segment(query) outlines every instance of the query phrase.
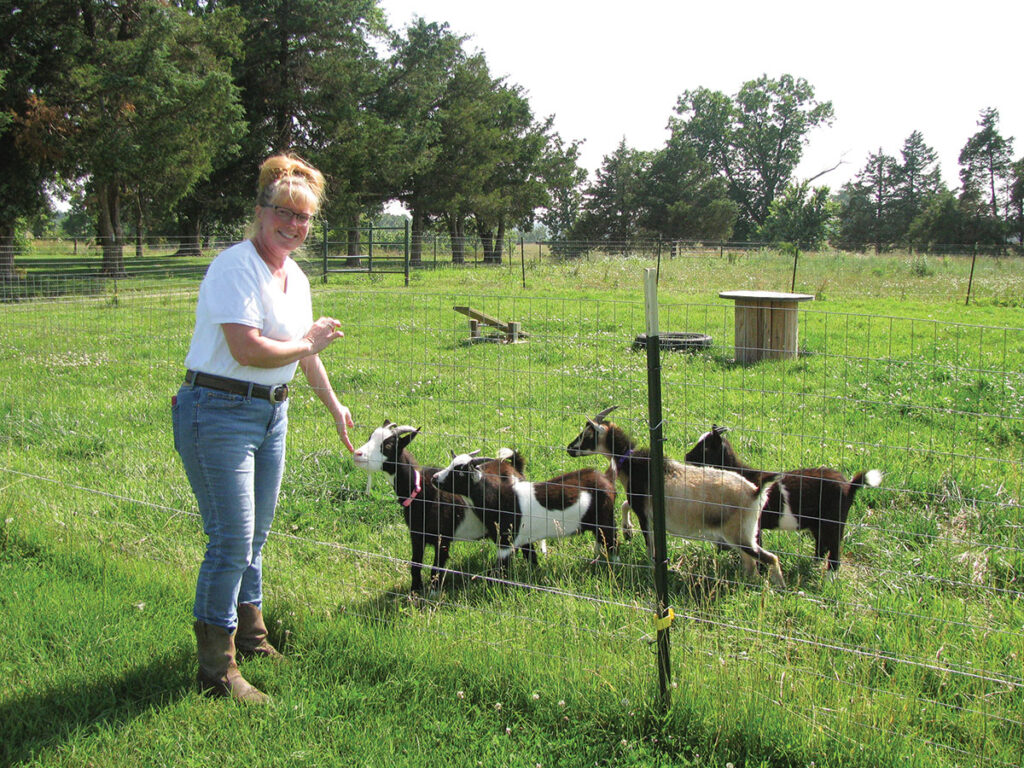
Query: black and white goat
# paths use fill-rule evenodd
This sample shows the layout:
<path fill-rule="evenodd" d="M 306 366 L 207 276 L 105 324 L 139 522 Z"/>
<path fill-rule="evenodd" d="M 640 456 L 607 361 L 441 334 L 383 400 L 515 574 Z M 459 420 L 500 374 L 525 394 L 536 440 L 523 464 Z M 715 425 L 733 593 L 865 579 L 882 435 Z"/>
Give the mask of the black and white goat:
<path fill-rule="evenodd" d="M 561 538 L 586 530 L 592 531 L 595 537 L 595 559 L 600 559 L 603 553 L 609 560 L 617 560 L 617 531 L 614 518 L 615 485 L 604 475 L 590 468 L 567 473 L 543 482 L 531 482 L 521 478 L 512 479 L 510 485 L 487 471 L 487 463 L 493 460 L 477 456 L 473 453 L 454 456 L 448 467 L 434 474 L 432 482 L 438 489 L 467 497 L 487 525 L 499 529 L 499 565 L 503 565 L 515 550 L 549 538 Z"/>
<path fill-rule="evenodd" d="M 761 547 L 758 538 L 760 513 L 777 478 L 769 475 L 756 485 L 734 472 L 686 464 L 670 459 L 664 460 L 665 523 L 667 532 L 680 537 L 710 541 L 726 545 L 740 553 L 748 576 L 755 574 L 757 562 L 768 565 L 773 582 L 780 588 L 786 587 L 777 556 Z M 650 451 L 639 447 L 620 426 L 604 419 L 616 407 L 612 406 L 588 421 L 582 431 L 566 448 L 570 456 L 601 455 L 608 457 L 627 494 L 627 501 L 637 516 L 645 536 L 649 555 L 653 556 L 653 533 L 651 524 Z"/>
<path fill-rule="evenodd" d="M 492 526 L 488 528 L 464 498 L 438 490 L 430 481 L 439 468 L 419 466 L 407 447 L 420 430 L 410 426 L 399 426 L 387 419 L 353 455 L 355 465 L 370 473 L 380 471 L 388 474 L 402 508 L 410 534 L 412 549 L 411 561 L 412 591 L 422 592 L 421 573 L 426 545 L 434 546 L 435 553 L 430 580 L 431 591 L 440 585 L 440 575 L 447 562 L 451 541 L 471 541 L 486 538 L 497 541 L 497 530 Z M 505 456 L 508 460 L 495 460 L 493 465 L 482 467 L 482 471 L 489 473 L 503 473 L 508 476 L 522 478 L 522 458 L 514 451 Z M 524 555 L 535 562 L 536 556 L 532 547 L 524 547 Z"/>
<path fill-rule="evenodd" d="M 849 480 L 839 471 L 825 467 L 812 467 L 784 472 L 778 486 L 773 488 L 761 515 L 761 529 L 808 530 L 815 540 L 815 557 L 825 560 L 825 570 L 834 571 L 840 566 L 840 548 L 849 511 L 859 488 L 880 486 L 883 474 L 875 469 L 857 473 Z M 687 462 L 737 471 L 754 484 L 773 473 L 753 469 L 741 461 L 726 436 L 727 427 L 713 425 L 711 430 L 700 437 L 696 444 L 686 455 Z"/>

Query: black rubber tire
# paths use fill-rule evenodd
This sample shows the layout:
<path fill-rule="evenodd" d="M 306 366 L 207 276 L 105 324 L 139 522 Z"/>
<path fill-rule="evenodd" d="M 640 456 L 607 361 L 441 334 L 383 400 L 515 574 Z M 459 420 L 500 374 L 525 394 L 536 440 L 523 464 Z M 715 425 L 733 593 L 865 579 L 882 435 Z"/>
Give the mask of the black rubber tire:
<path fill-rule="evenodd" d="M 666 332 L 659 334 L 660 350 L 697 350 L 711 347 L 712 339 L 708 334 L 685 332 Z M 634 349 L 647 349 L 647 334 L 640 334 L 635 337 L 633 345 Z"/>

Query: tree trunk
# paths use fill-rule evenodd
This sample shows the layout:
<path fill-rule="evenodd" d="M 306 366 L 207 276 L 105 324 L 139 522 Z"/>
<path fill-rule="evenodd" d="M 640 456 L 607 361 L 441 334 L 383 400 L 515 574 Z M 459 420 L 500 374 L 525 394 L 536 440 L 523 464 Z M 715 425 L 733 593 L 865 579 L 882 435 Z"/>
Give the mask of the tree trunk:
<path fill-rule="evenodd" d="M 120 197 L 119 192 L 115 185 L 104 184 L 99 186 L 97 193 L 99 212 L 98 220 L 99 238 L 103 253 L 102 274 L 112 277 L 120 277 L 125 275 L 123 252 L 123 233 L 120 217 Z"/>
<path fill-rule="evenodd" d="M 411 223 L 410 240 L 410 264 L 419 265 L 422 263 L 422 250 L 425 220 L 425 217 L 422 212 L 418 207 L 411 207 L 411 213 L 412 219 Z"/>
<path fill-rule="evenodd" d="M 990 162 L 989 167 L 989 175 L 991 204 L 991 214 L 994 220 L 999 218 L 998 209 L 998 201 L 996 191 L 996 173 Z"/>
<path fill-rule="evenodd" d="M 477 230 L 481 243 L 483 254 L 483 259 L 484 263 L 492 263 L 494 258 L 494 246 L 495 244 L 492 230 L 478 225 Z"/>
<path fill-rule="evenodd" d="M 203 251 L 202 224 L 202 219 L 200 215 L 179 216 L 177 226 L 179 241 L 178 249 L 173 256 L 201 256 Z"/>
<path fill-rule="evenodd" d="M 449 219 L 449 228 L 451 241 L 452 259 L 453 264 L 465 264 L 465 238 L 464 221 L 459 215 L 452 215 Z"/>
<path fill-rule="evenodd" d="M 503 259 L 505 231 L 505 224 L 503 220 L 500 220 L 498 225 L 498 229 L 494 244 L 493 243 L 492 255 L 494 263 L 501 264 Z"/>
<path fill-rule="evenodd" d="M 144 254 L 143 229 L 143 218 L 141 206 L 137 203 L 136 208 L 135 247 L 136 257 L 141 259 Z"/>
<path fill-rule="evenodd" d="M 351 214 L 349 225 L 347 232 L 347 251 L 346 267 L 357 268 L 361 265 L 360 252 L 359 214 L 357 210 Z"/>

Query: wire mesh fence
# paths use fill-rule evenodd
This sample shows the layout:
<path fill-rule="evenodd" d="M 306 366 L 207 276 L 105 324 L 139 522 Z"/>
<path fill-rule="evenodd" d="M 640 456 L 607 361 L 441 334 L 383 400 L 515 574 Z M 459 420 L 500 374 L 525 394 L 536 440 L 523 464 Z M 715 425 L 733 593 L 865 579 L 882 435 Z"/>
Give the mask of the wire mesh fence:
<path fill-rule="evenodd" d="M 779 557 L 787 588 L 774 589 L 763 573 L 748 577 L 735 552 L 676 536 L 669 539 L 674 703 L 723 724 L 737 717 L 792 723 L 822 750 L 923 749 L 944 764 L 1013 765 L 1024 757 L 1024 503 L 1024 328 L 829 311 L 824 301 L 801 306 L 797 358 L 737 364 L 733 305 L 686 300 L 662 290 L 661 329 L 698 333 L 710 343 L 662 353 L 664 455 L 679 461 L 712 425 L 727 426 L 735 450 L 751 467 L 794 472 L 825 466 L 849 476 L 874 468 L 884 474 L 880 486 L 860 489 L 846 519 L 839 570 L 827 573 L 815 553 L 815 529 L 762 531 L 762 545 Z M 410 595 L 410 535 L 394 490 L 384 473 L 366 474 L 343 451 L 313 392 L 297 380 L 290 397 L 288 466 L 266 562 L 268 602 L 289 605 L 299 626 L 303 614 L 330 615 L 387 634 L 407 612 L 438 655 L 484 671 L 520 666 L 622 691 L 626 709 L 654 697 L 652 566 L 642 535 L 621 542 L 617 561 L 596 557 L 591 534 L 549 540 L 536 565 L 514 556 L 505 570 L 496 570 L 497 548 L 489 541 L 454 542 L 439 591 Z M 601 457 L 571 457 L 565 449 L 600 409 L 618 406 L 611 418 L 642 447 L 648 428 L 645 358 L 634 342 L 644 328 L 643 302 L 598 297 L 375 289 L 350 282 L 317 289 L 315 310 L 341 319 L 347 337 L 324 354 L 335 387 L 358 421 L 352 442 L 361 444 L 386 419 L 420 429 L 410 449 L 422 466 L 444 467 L 454 453 L 514 448 L 526 458 L 525 476 L 539 482 L 582 467 L 608 468 Z M 194 282 L 185 289 L 125 292 L 3 305 L 0 485 L 8 532 L 30 522 L 75 549 L 105 541 L 117 556 L 151 562 L 187 582 L 194 577 L 203 543 L 194 503 L 170 439 L 169 398 L 181 382 L 195 299 Z M 523 339 L 486 325 L 476 336 L 455 306 L 468 306 L 502 321 L 520 323 Z"/>

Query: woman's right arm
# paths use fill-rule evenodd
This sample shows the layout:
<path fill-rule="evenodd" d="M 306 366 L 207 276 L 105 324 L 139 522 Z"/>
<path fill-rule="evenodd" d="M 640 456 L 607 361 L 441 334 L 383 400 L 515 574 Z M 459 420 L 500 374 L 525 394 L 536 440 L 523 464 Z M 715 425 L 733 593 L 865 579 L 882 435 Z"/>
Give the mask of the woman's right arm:
<path fill-rule="evenodd" d="M 221 324 L 231 354 L 240 365 L 262 368 L 276 368 L 296 362 L 311 355 L 317 354 L 335 340 L 344 336 L 343 332 L 339 330 L 340 322 L 333 318 L 321 317 L 310 328 L 302 338 L 292 341 L 279 341 L 263 336 L 259 328 L 237 323 L 225 323 Z"/>

